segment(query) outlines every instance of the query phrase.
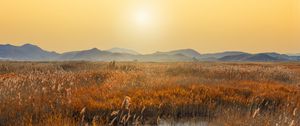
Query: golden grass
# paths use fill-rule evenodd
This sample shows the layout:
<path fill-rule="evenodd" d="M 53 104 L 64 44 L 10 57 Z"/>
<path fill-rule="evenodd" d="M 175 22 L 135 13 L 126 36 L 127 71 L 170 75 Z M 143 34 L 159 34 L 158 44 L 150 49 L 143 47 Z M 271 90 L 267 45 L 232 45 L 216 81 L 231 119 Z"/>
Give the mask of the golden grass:
<path fill-rule="evenodd" d="M 82 62 L 60 62 L 42 63 L 20 62 L 2 62 L 0 65 L 0 97 L 1 101 L 0 110 L 0 125 L 81 125 L 88 124 L 92 125 L 145 124 L 157 124 L 160 120 L 167 119 L 171 119 L 175 120 L 182 119 L 200 118 L 213 123 L 219 123 L 225 125 L 252 125 L 256 124 L 265 125 L 295 125 L 299 124 L 299 115 L 297 111 L 300 106 L 299 67 L 299 63 L 104 63 Z"/>

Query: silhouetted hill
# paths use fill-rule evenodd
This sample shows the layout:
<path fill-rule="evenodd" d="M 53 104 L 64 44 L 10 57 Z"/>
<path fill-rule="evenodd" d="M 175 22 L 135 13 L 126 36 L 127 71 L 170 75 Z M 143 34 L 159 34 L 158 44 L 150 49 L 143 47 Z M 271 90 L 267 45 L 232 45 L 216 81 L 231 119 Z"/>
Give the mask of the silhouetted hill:
<path fill-rule="evenodd" d="M 160 54 L 171 55 L 175 55 L 180 54 L 188 57 L 195 58 L 193 57 L 197 58 L 201 56 L 200 53 L 192 49 L 182 49 L 178 50 L 175 50 L 167 52 L 157 52 L 153 54 Z"/>
<path fill-rule="evenodd" d="M 0 57 L 4 59 L 17 60 L 46 60 L 55 59 L 55 58 L 60 55 L 58 53 L 46 51 L 35 45 L 29 44 L 25 44 L 21 46 L 16 46 L 8 44 L 4 45 L 0 45 Z"/>
<path fill-rule="evenodd" d="M 246 61 L 253 62 L 251 61 L 260 62 L 287 61 L 300 61 L 300 56 L 289 56 L 284 54 L 272 53 L 265 53 L 251 54 L 243 52 L 233 51 L 223 52 L 219 53 L 201 54 L 196 51 L 192 49 L 184 49 L 176 50 L 165 52 L 158 52 L 151 54 L 147 54 L 143 55 L 139 53 L 132 50 L 120 48 L 113 48 L 109 50 L 100 50 L 96 48 L 91 49 L 87 50 L 77 51 L 73 51 L 60 54 L 53 52 L 46 51 L 35 45 L 27 44 L 20 46 L 16 46 L 8 44 L 4 45 L 0 45 L 0 60 L 35 61 L 64 61 L 75 60 L 98 61 L 134 61 L 157 62 L 174 62 L 179 61 L 188 62 L 201 60 L 202 61 Z"/>
<path fill-rule="evenodd" d="M 256 54 L 244 54 L 228 56 L 225 56 L 221 58 L 219 58 L 219 60 L 224 61 L 243 61 L 260 62 L 266 62 L 283 61 L 290 61 L 294 60 L 292 59 L 288 56 L 283 54 L 273 53 L 260 53 Z"/>
<path fill-rule="evenodd" d="M 122 48 L 112 48 L 108 50 L 106 50 L 106 51 L 114 53 L 125 53 L 135 55 L 139 55 L 141 54 L 133 50 Z"/>
<path fill-rule="evenodd" d="M 241 61 L 248 60 L 246 59 L 250 57 L 253 55 L 249 54 L 239 54 L 237 55 L 230 55 L 219 58 L 219 60 L 224 61 Z"/>
<path fill-rule="evenodd" d="M 212 53 L 206 54 L 202 54 L 199 58 L 199 60 L 206 61 L 216 61 L 220 58 L 227 56 L 232 56 L 244 54 L 248 54 L 248 53 L 237 51 L 225 51 L 227 52 Z"/>

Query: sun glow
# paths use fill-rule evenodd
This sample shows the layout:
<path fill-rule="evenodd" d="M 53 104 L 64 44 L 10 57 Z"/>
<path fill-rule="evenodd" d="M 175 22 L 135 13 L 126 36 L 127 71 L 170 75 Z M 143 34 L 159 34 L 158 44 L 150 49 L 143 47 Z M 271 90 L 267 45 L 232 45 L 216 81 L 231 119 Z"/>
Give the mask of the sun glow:
<path fill-rule="evenodd" d="M 134 49 L 143 53 L 150 53 L 160 50 L 168 50 L 184 48 L 192 48 L 200 51 L 203 53 L 210 53 L 228 50 L 237 50 L 254 53 L 259 52 L 266 52 L 299 53 L 300 47 L 300 0 L 186 0 L 93 0 L 89 1 L 73 0 L 51 0 L 47 1 L 39 0 L 2 0 L 0 3 L 0 12 L 5 12 L 0 14 L 0 44 L 10 44 L 21 45 L 28 43 L 39 45 L 48 50 L 63 52 L 74 50 L 82 50 L 96 47 L 102 49 L 116 47 L 121 47 Z"/>
<path fill-rule="evenodd" d="M 141 26 L 150 25 L 152 23 L 152 19 L 151 14 L 148 10 L 139 10 L 135 15 L 135 20 L 138 25 L 143 25 Z"/>

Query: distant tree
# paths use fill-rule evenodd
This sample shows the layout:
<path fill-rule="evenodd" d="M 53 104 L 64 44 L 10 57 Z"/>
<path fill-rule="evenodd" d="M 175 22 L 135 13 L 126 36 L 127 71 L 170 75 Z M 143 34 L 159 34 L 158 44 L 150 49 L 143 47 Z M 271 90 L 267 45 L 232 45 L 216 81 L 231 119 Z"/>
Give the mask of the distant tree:
<path fill-rule="evenodd" d="M 108 66 L 108 67 L 112 69 L 116 68 L 116 62 L 114 60 L 110 62 Z"/>

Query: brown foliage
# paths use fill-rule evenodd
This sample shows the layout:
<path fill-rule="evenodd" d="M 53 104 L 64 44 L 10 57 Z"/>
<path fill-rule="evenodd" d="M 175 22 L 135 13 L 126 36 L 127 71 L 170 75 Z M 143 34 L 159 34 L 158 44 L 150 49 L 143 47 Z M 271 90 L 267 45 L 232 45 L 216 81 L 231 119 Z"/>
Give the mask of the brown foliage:
<path fill-rule="evenodd" d="M 227 125 L 245 125 L 260 124 L 279 125 L 299 124 L 299 116 L 296 111 L 300 106 L 299 68 L 297 63 L 274 63 L 270 64 L 262 63 L 150 63 L 123 63 L 61 62 L 42 63 L 28 62 L 2 62 L 0 65 L 1 72 L 0 77 L 0 97 L 1 101 L 0 110 L 0 125 L 81 125 L 89 124 L 93 125 L 110 124 L 156 124 L 162 119 L 168 119 L 201 118 L 206 121 L 210 121 Z"/>

